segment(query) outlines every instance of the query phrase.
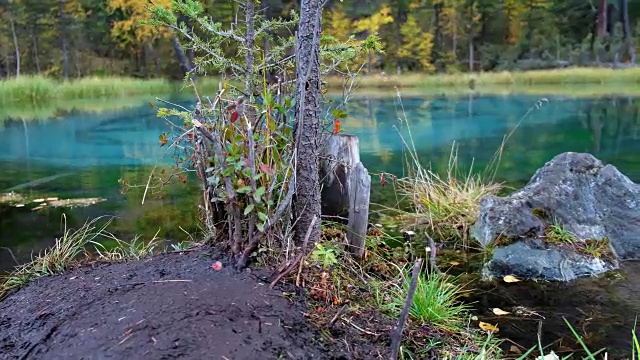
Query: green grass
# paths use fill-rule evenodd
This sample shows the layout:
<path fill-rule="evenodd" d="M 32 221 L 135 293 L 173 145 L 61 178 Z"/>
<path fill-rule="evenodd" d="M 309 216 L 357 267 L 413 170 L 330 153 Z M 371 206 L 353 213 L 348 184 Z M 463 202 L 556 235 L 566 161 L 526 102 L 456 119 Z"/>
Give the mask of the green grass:
<path fill-rule="evenodd" d="M 88 221 L 77 229 L 67 229 L 66 217 L 63 216 L 64 231 L 62 236 L 56 240 L 52 247 L 37 255 L 29 262 L 18 267 L 10 274 L 0 279 L 0 301 L 14 291 L 36 279 L 41 277 L 59 274 L 63 272 L 85 260 L 93 260 L 110 262 L 134 259 L 140 259 L 155 254 L 161 243 L 156 234 L 150 241 L 144 241 L 138 235 L 130 241 L 121 240 L 107 230 L 113 219 L 112 217 L 103 222 L 100 217 Z M 186 244 L 181 244 L 177 250 L 187 248 Z"/>
<path fill-rule="evenodd" d="M 411 200 L 414 208 L 414 223 L 419 224 L 426 223 L 432 236 L 436 236 L 438 240 L 459 242 L 466 246 L 469 245 L 468 236 L 469 230 L 479 216 L 480 200 L 485 196 L 498 193 L 503 187 L 499 184 L 493 183 L 484 178 L 481 174 L 474 174 L 471 170 L 462 176 L 459 176 L 457 156 L 452 152 L 446 174 L 442 175 L 424 167 L 417 161 L 413 165 L 413 172 L 410 176 L 398 180 L 400 193 Z"/>
<path fill-rule="evenodd" d="M 124 241 L 118 238 L 114 235 L 105 231 L 102 234 L 106 239 L 112 242 L 112 246 L 106 246 L 102 243 L 93 242 L 96 252 L 98 256 L 98 260 L 111 262 L 116 261 L 123 261 L 131 259 L 139 260 L 140 259 L 154 254 L 162 241 L 157 236 L 160 230 L 159 230 L 150 241 L 144 241 L 140 236 L 136 236 L 130 241 Z"/>
<path fill-rule="evenodd" d="M 410 312 L 410 317 L 422 324 L 429 324 L 437 326 L 447 330 L 455 331 L 460 329 L 467 314 L 472 309 L 468 305 L 461 302 L 464 291 L 464 287 L 460 285 L 456 284 L 456 279 L 443 274 L 432 273 L 427 275 L 421 275 L 418 280 L 413 303 Z M 391 291 L 391 298 L 390 309 L 396 316 L 399 315 L 404 304 L 410 281 L 410 276 L 404 278 L 404 282 Z"/>
<path fill-rule="evenodd" d="M 498 85 L 506 86 L 519 85 L 531 86 L 536 85 L 578 85 L 590 84 L 594 85 L 611 84 L 640 84 L 640 67 L 621 69 L 575 67 L 571 68 L 546 70 L 536 70 L 517 72 L 510 72 L 506 71 L 500 72 L 463 73 L 451 74 L 430 74 L 410 73 L 395 75 L 364 75 L 359 82 L 360 87 L 392 87 L 396 86 L 407 87 L 471 87 Z M 329 77 L 326 82 L 332 87 L 339 86 L 338 78 Z"/>
<path fill-rule="evenodd" d="M 82 257 L 87 255 L 86 246 L 96 240 L 111 222 L 111 219 L 99 227 L 97 223 L 102 218 L 97 218 L 86 222 L 83 226 L 76 230 L 67 228 L 66 217 L 63 217 L 64 225 L 64 229 L 63 236 L 57 239 L 54 246 L 35 257 L 32 261 L 20 266 L 0 283 L 0 300 L 13 291 L 40 277 L 58 274 L 63 272 L 78 261 Z"/>
<path fill-rule="evenodd" d="M 557 224 L 551 224 L 548 228 L 546 234 L 546 238 L 547 242 L 557 245 L 564 245 L 573 244 L 578 240 L 575 235 L 570 232 L 562 227 L 561 225 Z"/>
<path fill-rule="evenodd" d="M 122 77 L 89 77 L 65 81 L 61 81 L 41 76 L 20 76 L 22 77 L 0 81 L 0 104 L 35 104 L 41 106 L 45 103 L 82 99 L 119 99 L 133 96 L 154 95 L 165 96 L 179 91 L 188 92 L 192 89 L 186 89 L 183 82 L 172 82 L 166 79 L 141 79 Z M 198 81 L 198 89 L 208 94 L 218 88 L 219 78 L 204 78 Z"/>

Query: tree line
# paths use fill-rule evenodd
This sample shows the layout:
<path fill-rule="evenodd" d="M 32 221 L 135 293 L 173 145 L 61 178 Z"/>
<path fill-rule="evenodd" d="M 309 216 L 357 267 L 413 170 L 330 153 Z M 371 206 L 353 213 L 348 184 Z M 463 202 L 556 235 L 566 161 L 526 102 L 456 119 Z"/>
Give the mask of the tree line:
<path fill-rule="evenodd" d="M 347 43 L 362 41 L 375 34 L 384 46 L 353 62 L 366 64 L 362 71 L 404 72 L 408 71 L 443 72 L 505 70 L 539 68 L 600 63 L 635 63 L 636 46 L 640 41 L 640 1 L 630 0 L 395 0 L 337 1 L 328 2 L 323 15 L 323 34 Z M 149 19 L 150 0 L 0 0 L 0 77 L 11 77 L 28 74 L 68 78 L 96 75 L 122 75 L 140 77 L 162 77 L 179 78 L 193 66 L 193 50 L 181 46 L 179 37 L 169 29 L 151 26 L 143 22 Z M 233 0 L 201 0 L 205 13 L 226 27 L 246 21 L 238 16 L 241 4 Z M 268 19 L 292 18 L 292 11 L 300 12 L 298 0 L 260 0 L 255 3 L 257 12 Z M 173 0 L 153 0 L 154 5 L 171 6 Z M 234 56 L 239 49 L 229 46 L 227 55 Z M 267 51 L 269 43 L 259 44 Z"/>

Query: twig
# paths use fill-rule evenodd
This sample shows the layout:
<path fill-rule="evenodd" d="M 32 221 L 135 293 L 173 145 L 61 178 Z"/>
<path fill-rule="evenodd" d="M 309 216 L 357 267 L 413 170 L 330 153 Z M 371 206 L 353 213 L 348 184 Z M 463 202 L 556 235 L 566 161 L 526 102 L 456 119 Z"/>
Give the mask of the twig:
<path fill-rule="evenodd" d="M 438 267 L 436 261 L 436 247 L 433 238 L 428 235 L 426 235 L 427 238 L 429 242 L 430 252 L 430 261 L 429 259 L 430 265 L 430 269 L 432 272 L 436 272 L 440 274 L 442 273 Z"/>
<path fill-rule="evenodd" d="M 6 247 L 0 247 L 0 249 L 4 249 L 8 251 L 16 265 L 20 265 L 20 264 L 10 248 Z"/>
<path fill-rule="evenodd" d="M 369 331 L 362 328 L 358 326 L 352 322 L 346 319 L 342 318 L 341 319 L 341 320 L 350 325 L 356 329 L 366 334 L 374 336 L 380 336 L 381 334 Z"/>
<path fill-rule="evenodd" d="M 292 272 L 301 261 L 305 254 L 307 244 L 311 234 L 314 225 L 318 217 L 314 215 L 305 235 L 302 249 L 300 253 L 289 266 L 274 279 L 270 285 L 270 290 L 285 276 Z"/>
<path fill-rule="evenodd" d="M 329 328 L 331 328 L 335 323 L 342 315 L 346 309 L 348 305 L 346 304 L 342 306 L 335 315 L 330 321 L 327 326 Z"/>
<path fill-rule="evenodd" d="M 402 337 L 403 329 L 411 307 L 413 304 L 413 299 L 414 297 L 422 262 L 422 258 L 418 258 L 414 263 L 410 285 L 408 291 L 402 311 L 395 328 L 391 335 L 391 352 L 390 359 L 395 360 L 397 359 Z"/>

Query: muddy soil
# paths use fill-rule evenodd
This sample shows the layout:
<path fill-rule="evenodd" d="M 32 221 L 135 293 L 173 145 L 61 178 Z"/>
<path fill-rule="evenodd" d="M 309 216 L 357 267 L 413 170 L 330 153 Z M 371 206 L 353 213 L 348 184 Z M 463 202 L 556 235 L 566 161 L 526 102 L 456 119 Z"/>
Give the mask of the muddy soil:
<path fill-rule="evenodd" d="M 269 273 L 256 270 L 239 273 L 226 266 L 220 272 L 211 268 L 212 262 L 223 259 L 209 252 L 195 252 L 186 254 L 167 254 L 144 260 L 117 264 L 95 264 L 78 268 L 63 275 L 43 278 L 25 287 L 0 303 L 0 359 L 279 359 L 375 359 L 378 352 L 374 347 L 362 343 L 359 349 L 344 345 L 347 341 L 324 340 L 305 319 L 305 306 L 283 295 L 283 289 L 268 290 L 268 282 L 263 281 Z"/>

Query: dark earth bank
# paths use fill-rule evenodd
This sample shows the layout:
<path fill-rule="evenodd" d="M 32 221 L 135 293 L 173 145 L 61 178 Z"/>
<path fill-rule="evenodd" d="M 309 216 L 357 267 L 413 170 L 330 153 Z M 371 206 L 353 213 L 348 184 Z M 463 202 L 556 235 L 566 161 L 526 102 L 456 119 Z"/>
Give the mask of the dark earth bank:
<path fill-rule="evenodd" d="M 227 263 L 214 252 L 198 251 L 185 254 L 167 254 L 129 263 L 97 264 L 77 268 L 63 275 L 41 278 L 0 302 L 0 359 L 289 359 L 376 359 L 387 347 L 388 341 L 359 341 L 356 334 L 343 331 L 339 341 L 325 338 L 309 324 L 305 316 L 307 308 L 280 289 L 269 290 L 267 279 L 271 274 L 261 269 L 239 273 L 226 266 L 218 272 L 210 266 L 217 260 Z"/>

